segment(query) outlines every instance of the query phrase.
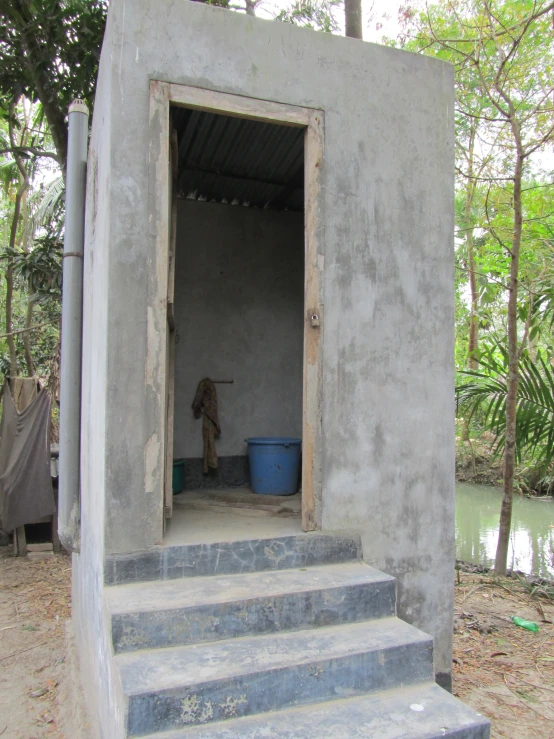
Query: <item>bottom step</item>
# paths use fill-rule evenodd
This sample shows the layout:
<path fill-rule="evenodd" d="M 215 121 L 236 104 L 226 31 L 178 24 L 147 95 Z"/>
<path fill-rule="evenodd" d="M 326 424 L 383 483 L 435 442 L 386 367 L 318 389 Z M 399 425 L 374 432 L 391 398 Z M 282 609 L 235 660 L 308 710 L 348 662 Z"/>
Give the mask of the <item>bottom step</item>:
<path fill-rule="evenodd" d="M 455 739 L 490 739 L 490 723 L 433 682 L 418 685 L 366 695 L 253 716 L 148 736 L 140 739 L 304 739 L 311 737 L 319 739 L 440 739 L 444 737 Z"/>

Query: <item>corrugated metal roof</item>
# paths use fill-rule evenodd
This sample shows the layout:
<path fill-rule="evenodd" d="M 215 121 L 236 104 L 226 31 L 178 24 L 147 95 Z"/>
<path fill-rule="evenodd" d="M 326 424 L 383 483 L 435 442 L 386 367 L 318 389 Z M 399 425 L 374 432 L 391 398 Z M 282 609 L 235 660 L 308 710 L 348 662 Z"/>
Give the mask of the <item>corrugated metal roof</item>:
<path fill-rule="evenodd" d="M 178 134 L 179 161 L 178 194 L 183 197 L 263 208 L 303 210 L 303 191 L 304 129 L 295 127 L 284 126 L 183 108 L 175 107 L 172 111 L 172 122 Z"/>

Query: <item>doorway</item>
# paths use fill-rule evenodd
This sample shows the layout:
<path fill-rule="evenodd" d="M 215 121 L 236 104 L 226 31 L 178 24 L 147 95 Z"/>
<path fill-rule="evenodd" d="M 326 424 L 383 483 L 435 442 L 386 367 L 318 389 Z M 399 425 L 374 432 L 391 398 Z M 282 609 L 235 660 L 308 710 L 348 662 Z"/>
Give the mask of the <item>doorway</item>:
<path fill-rule="evenodd" d="M 167 251 L 167 320 L 166 324 L 164 520 L 173 514 L 173 459 L 182 460 L 185 490 L 233 490 L 237 500 L 249 484 L 245 438 L 255 436 L 297 436 L 302 438 L 301 504 L 302 528 L 307 531 L 320 528 L 321 512 L 321 345 L 322 311 L 318 222 L 323 146 L 323 117 L 320 111 L 165 83 L 151 82 L 151 121 L 157 117 L 153 145 L 166 152 L 167 192 L 167 229 L 157 237 L 158 247 Z M 202 421 L 194 421 L 191 405 L 198 383 L 207 376 L 216 383 L 221 436 L 216 442 L 218 466 L 207 472 L 202 467 Z M 265 496 L 257 496 L 263 509 Z"/>

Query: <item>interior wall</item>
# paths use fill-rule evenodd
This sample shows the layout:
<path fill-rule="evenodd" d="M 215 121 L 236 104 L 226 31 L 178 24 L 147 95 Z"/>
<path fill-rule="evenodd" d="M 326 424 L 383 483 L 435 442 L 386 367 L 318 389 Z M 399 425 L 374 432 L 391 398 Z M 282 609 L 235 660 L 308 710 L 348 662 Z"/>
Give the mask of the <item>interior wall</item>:
<path fill-rule="evenodd" d="M 174 458 L 201 459 L 203 451 L 201 420 L 194 419 L 191 406 L 199 381 L 205 377 L 220 380 L 234 380 L 233 384 L 217 384 L 219 417 L 222 433 L 216 444 L 224 468 L 233 474 L 228 458 L 243 457 L 246 453 L 245 436 L 302 436 L 303 305 L 304 295 L 304 237 L 302 213 L 253 209 L 237 206 L 179 200 L 176 244 L 175 315 L 179 338 L 176 348 L 175 385 Z"/>

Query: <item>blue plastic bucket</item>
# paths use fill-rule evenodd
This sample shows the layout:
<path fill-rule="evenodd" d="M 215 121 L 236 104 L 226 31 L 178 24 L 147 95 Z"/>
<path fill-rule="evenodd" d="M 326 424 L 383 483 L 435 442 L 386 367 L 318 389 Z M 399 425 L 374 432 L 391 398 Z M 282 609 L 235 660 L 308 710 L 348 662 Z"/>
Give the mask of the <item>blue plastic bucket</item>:
<path fill-rule="evenodd" d="M 301 453 L 301 439 L 284 437 L 258 437 L 245 439 L 248 445 L 251 485 L 254 493 L 265 495 L 291 495 L 297 492 L 298 487 Z"/>

